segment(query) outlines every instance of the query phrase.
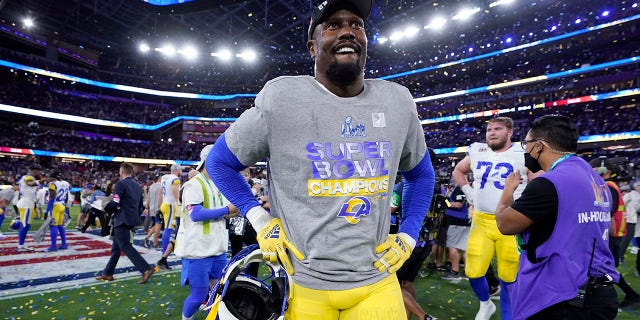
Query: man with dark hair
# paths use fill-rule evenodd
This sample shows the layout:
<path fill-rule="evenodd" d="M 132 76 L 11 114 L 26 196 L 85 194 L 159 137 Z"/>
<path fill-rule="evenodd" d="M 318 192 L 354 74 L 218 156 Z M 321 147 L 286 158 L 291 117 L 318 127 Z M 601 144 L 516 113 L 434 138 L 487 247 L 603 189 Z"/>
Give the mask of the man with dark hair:
<path fill-rule="evenodd" d="M 496 220 L 500 231 L 505 234 L 518 234 L 522 241 L 518 278 L 510 288 L 513 307 L 513 319 L 614 319 L 617 314 L 616 292 L 613 285 L 619 278 L 609 246 L 609 237 L 611 194 L 605 182 L 584 159 L 576 156 L 578 133 L 574 122 L 568 117 L 557 115 L 539 117 L 532 124 L 522 144 L 525 151 L 525 160 L 527 168 L 534 173 L 544 169 L 544 174 L 529 182 L 519 198 L 514 201 L 514 192 L 521 183 L 521 171 L 515 171 L 508 176 L 496 212 Z"/>
<path fill-rule="evenodd" d="M 142 284 L 146 283 L 154 272 L 154 268 L 149 265 L 131 243 L 131 231 L 137 226 L 141 224 L 140 216 L 144 209 L 144 199 L 142 187 L 132 178 L 133 170 L 133 165 L 130 163 L 123 163 L 119 170 L 120 180 L 116 183 L 114 191 L 112 195 L 113 199 L 106 205 L 105 210 L 108 213 L 113 214 L 113 242 L 111 250 L 111 256 L 106 266 L 101 275 L 96 277 L 97 280 L 106 281 L 114 280 L 113 275 L 122 251 L 128 257 L 142 276 L 138 283 Z"/>
<path fill-rule="evenodd" d="M 364 27 L 372 6 L 371 0 L 328 0 L 313 9 L 306 47 L 314 61 L 315 76 L 280 77 L 268 82 L 255 99 L 255 107 L 246 111 L 216 142 L 205 163 L 207 170 L 215 184 L 249 221 L 258 234 L 257 239 L 265 260 L 280 263 L 293 278 L 293 290 L 285 318 L 295 320 L 360 319 L 370 314 L 392 320 L 406 319 L 400 286 L 394 274 L 409 257 L 416 243 L 422 222 L 428 210 L 432 195 L 420 191 L 433 189 L 435 177 L 412 95 L 406 88 L 391 82 L 364 78 L 364 68 L 367 52 L 367 38 Z M 269 159 L 270 214 L 259 204 L 239 171 L 264 159 Z M 389 235 L 391 193 L 397 171 L 402 171 L 405 182 L 402 207 L 404 217 L 397 234 Z"/>

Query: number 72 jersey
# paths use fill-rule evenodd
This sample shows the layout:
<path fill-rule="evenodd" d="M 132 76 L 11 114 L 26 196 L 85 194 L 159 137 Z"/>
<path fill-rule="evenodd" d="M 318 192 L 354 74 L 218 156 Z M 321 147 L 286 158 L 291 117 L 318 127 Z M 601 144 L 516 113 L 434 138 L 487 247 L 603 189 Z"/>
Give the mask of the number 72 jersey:
<path fill-rule="evenodd" d="M 485 143 L 474 143 L 469 146 L 467 153 L 470 157 L 471 167 L 473 174 L 474 201 L 475 209 L 485 213 L 494 214 L 498 202 L 504 189 L 504 184 L 508 175 L 516 170 L 519 170 L 522 178 L 522 183 L 519 185 L 514 194 L 514 200 L 519 198 L 524 188 L 528 182 L 527 170 L 524 164 L 524 151 L 519 143 L 512 143 L 508 150 L 501 152 L 495 152 Z"/>

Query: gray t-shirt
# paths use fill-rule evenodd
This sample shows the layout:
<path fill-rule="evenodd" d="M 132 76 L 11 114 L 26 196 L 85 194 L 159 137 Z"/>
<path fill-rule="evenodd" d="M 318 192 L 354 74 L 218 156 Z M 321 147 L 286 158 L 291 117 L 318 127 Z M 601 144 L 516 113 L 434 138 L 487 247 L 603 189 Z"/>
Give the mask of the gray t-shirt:
<path fill-rule="evenodd" d="M 149 206 L 148 211 L 149 215 L 153 217 L 156 216 L 160 206 L 159 199 L 159 195 L 161 186 L 161 182 L 155 182 L 149 186 L 147 195 L 148 197 L 149 202 Z"/>
<path fill-rule="evenodd" d="M 4 189 L 0 191 L 0 199 L 4 199 L 5 200 L 10 204 L 13 199 L 15 195 L 15 191 L 13 187 L 10 186 L 10 187 Z"/>
<path fill-rule="evenodd" d="M 387 238 L 389 229 L 390 200 L 397 171 L 408 171 L 417 165 L 426 153 L 425 139 L 411 95 L 404 86 L 381 80 L 365 80 L 364 91 L 354 97 L 342 98 L 331 93 L 310 76 L 280 77 L 268 82 L 255 99 L 255 107 L 248 110 L 226 131 L 225 136 L 229 148 L 245 166 L 268 158 L 271 214 L 282 219 L 286 233 L 297 248 L 303 252 L 305 259 L 301 262 L 291 255 L 295 270 L 294 282 L 305 287 L 324 290 L 344 290 L 374 283 L 389 275 L 376 270 L 372 264 L 380 257 L 375 252 L 375 247 Z M 331 287 L 327 289 L 327 281 L 331 282 Z"/>

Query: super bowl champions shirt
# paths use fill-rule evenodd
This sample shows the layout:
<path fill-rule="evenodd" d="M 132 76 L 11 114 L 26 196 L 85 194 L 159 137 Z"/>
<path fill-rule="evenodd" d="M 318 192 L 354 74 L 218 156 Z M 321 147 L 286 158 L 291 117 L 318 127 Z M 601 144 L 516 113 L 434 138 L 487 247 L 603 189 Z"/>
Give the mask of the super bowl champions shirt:
<path fill-rule="evenodd" d="M 423 132 L 412 97 L 406 88 L 395 83 L 379 80 L 365 80 L 363 92 L 354 97 L 341 98 L 331 93 L 310 76 L 288 76 L 269 81 L 257 96 L 254 107 L 248 110 L 226 131 L 225 136 L 228 147 L 245 166 L 269 158 L 269 187 L 272 216 L 282 219 L 285 231 L 296 247 L 306 256 L 302 262 L 290 255 L 295 271 L 294 282 L 305 287 L 323 290 L 342 290 L 372 284 L 390 275 L 386 272 L 378 272 L 372 264 L 378 259 L 374 248 L 388 237 L 390 217 L 390 199 L 397 170 L 407 171 L 415 167 L 423 158 L 427 150 Z M 328 280 L 332 285 L 330 289 L 326 287 Z"/>

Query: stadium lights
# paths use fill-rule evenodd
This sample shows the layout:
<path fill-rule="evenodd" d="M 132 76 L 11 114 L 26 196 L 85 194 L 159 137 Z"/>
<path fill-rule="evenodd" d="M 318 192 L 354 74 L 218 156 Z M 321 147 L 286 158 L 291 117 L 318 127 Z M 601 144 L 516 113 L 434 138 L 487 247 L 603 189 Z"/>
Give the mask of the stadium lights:
<path fill-rule="evenodd" d="M 232 56 L 232 54 L 229 50 L 225 49 L 219 50 L 221 51 L 211 53 L 211 56 L 214 57 L 220 58 L 223 61 L 227 61 L 231 60 Z"/>
<path fill-rule="evenodd" d="M 23 23 L 26 28 L 30 28 L 34 26 L 34 21 L 31 17 L 27 17 L 23 19 Z"/>
<path fill-rule="evenodd" d="M 452 17 L 452 20 L 459 20 L 464 21 L 468 19 L 473 15 L 481 11 L 480 7 L 476 7 L 471 9 L 469 8 L 465 8 L 460 10 L 456 15 Z"/>
<path fill-rule="evenodd" d="M 404 36 L 404 32 L 400 31 L 396 31 L 392 33 L 389 38 L 392 42 L 395 42 L 401 40 Z"/>
<path fill-rule="evenodd" d="M 579 18 L 575 20 L 574 22 L 575 24 L 579 24 L 583 21 Z"/>
<path fill-rule="evenodd" d="M 606 11 L 603 11 L 601 15 L 602 17 L 606 17 L 609 16 L 610 12 L 609 10 L 604 10 Z"/>
<path fill-rule="evenodd" d="M 171 45 L 169 44 L 159 48 L 155 48 L 154 50 L 163 54 L 168 57 L 171 57 L 175 55 L 176 53 L 176 49 Z"/>
<path fill-rule="evenodd" d="M 182 55 L 183 56 L 188 60 L 192 60 L 196 59 L 199 53 L 198 52 L 193 46 L 186 46 L 185 48 L 177 51 L 177 53 Z"/>
<path fill-rule="evenodd" d="M 493 7 L 501 5 L 505 5 L 510 4 L 514 2 L 514 0 L 500 0 L 490 3 L 489 7 Z"/>
<path fill-rule="evenodd" d="M 139 51 L 143 53 L 146 53 L 150 51 L 152 49 L 145 43 L 141 43 L 139 46 Z"/>
<path fill-rule="evenodd" d="M 447 21 L 445 18 L 439 17 L 434 17 L 429 24 L 424 27 L 424 29 L 428 29 L 439 30 L 443 28 Z"/>
<path fill-rule="evenodd" d="M 240 58 L 246 61 L 251 62 L 255 61 L 257 56 L 256 52 L 252 50 L 248 49 L 246 50 L 245 50 L 240 53 L 236 54 L 236 57 Z"/>

